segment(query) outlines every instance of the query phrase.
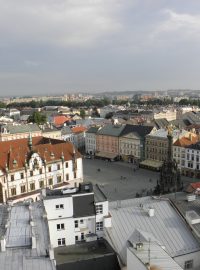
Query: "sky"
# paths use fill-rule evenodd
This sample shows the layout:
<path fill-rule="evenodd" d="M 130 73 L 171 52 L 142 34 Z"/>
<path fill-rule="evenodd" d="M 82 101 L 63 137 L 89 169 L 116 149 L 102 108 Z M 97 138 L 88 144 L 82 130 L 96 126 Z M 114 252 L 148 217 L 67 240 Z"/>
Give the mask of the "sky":
<path fill-rule="evenodd" d="M 55 0 L 0 0 L 0 95 L 38 95 L 67 93 L 84 91 L 88 92 L 136 90 L 196 89 L 200 89 L 200 0 Z"/>

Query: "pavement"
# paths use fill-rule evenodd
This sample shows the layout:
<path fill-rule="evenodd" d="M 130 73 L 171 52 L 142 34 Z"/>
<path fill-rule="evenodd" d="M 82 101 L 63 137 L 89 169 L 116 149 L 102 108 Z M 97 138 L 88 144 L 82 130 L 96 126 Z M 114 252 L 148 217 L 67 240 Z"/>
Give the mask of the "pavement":
<path fill-rule="evenodd" d="M 125 199 L 134 198 L 138 194 L 141 196 L 151 195 L 151 193 L 155 187 L 159 178 L 159 172 L 156 172 L 140 168 L 138 169 L 134 169 L 134 165 L 130 163 L 120 162 L 110 162 L 102 160 L 96 159 L 83 159 L 84 181 L 89 181 L 100 186 L 101 189 L 107 197 L 109 201 L 121 200 Z M 182 177 L 185 186 L 190 182 L 194 182 L 199 181 L 186 177 Z"/>

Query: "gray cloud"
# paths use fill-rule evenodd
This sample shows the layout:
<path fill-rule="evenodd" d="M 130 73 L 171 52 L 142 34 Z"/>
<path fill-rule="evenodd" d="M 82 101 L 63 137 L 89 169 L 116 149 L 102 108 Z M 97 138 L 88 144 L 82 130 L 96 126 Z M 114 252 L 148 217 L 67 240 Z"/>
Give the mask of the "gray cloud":
<path fill-rule="evenodd" d="M 200 67 L 199 54 L 200 30 L 200 5 L 197 1 L 177 0 L 50 0 L 35 0 L 0 0 L 0 34 L 1 38 L 0 49 L 0 82 L 1 96 L 5 93 L 16 95 L 21 94 L 41 93 L 70 90 L 88 90 L 92 91 L 109 90 L 187 88 L 199 88 L 198 71 Z"/>

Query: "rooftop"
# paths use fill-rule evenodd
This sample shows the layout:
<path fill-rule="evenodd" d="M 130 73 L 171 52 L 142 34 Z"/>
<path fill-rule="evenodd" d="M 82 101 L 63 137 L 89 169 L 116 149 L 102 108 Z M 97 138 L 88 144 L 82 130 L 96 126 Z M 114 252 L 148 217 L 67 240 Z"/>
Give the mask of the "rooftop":
<path fill-rule="evenodd" d="M 108 243 L 104 240 L 95 241 L 68 246 L 55 248 L 54 251 L 56 261 L 58 270 L 60 265 L 66 265 L 66 269 L 71 270 L 79 269 L 86 270 L 92 269 L 99 270 L 119 270 L 120 268 L 114 251 Z"/>
<path fill-rule="evenodd" d="M 150 136 L 154 137 L 167 138 L 168 132 L 168 130 L 166 129 L 160 129 L 156 131 L 152 134 L 148 135 L 148 137 Z M 188 132 L 184 130 L 180 130 L 176 129 L 172 131 L 173 140 L 179 139 L 178 138 L 180 135 L 181 137 L 186 135 L 187 133 Z"/>
<path fill-rule="evenodd" d="M 48 257 L 46 257 L 46 252 L 49 248 L 48 226 L 46 221 L 43 217 L 43 206 L 38 202 L 32 204 L 30 209 L 26 204 L 18 204 L 11 207 L 10 212 L 10 219 L 8 219 L 8 227 L 4 234 L 6 238 L 6 251 L 0 253 L 0 257 L 1 269 L 5 270 L 22 269 L 33 270 L 37 269 L 48 270 L 55 270 L 55 267 Z M 36 247 L 32 249 L 31 235 L 34 235 L 36 238 Z M 31 230 L 30 220 L 34 221 L 34 225 Z M 5 208 L 1 204 L 0 209 Z M 2 211 L 0 211 L 1 216 Z"/>
<path fill-rule="evenodd" d="M 138 242 L 138 235 L 134 232 L 139 229 L 142 230 L 147 236 L 147 242 L 150 234 L 150 238 L 155 240 L 159 245 L 165 246 L 167 253 L 172 257 L 174 257 L 200 250 L 200 245 L 191 232 L 189 227 L 182 218 L 172 206 L 169 200 L 161 200 L 148 197 L 143 197 L 141 198 L 133 199 L 111 202 L 109 205 L 110 211 L 112 218 L 112 228 L 107 230 L 107 237 L 108 241 L 112 239 L 113 246 L 120 256 L 122 261 L 126 266 L 126 243 L 131 237 L 133 242 Z M 150 208 L 154 208 L 155 215 L 151 217 L 147 214 Z"/>
<path fill-rule="evenodd" d="M 32 150 L 29 149 L 28 142 L 29 139 L 22 139 L 14 140 L 10 141 L 0 142 L 0 146 L 1 150 L 0 155 L 0 169 L 4 171 L 6 170 L 6 166 L 11 170 L 24 168 L 27 161 L 29 161 L 30 156 L 33 152 L 38 153 L 39 156 L 48 163 L 57 160 L 61 160 L 61 156 L 66 161 L 71 160 L 74 156 L 74 145 L 69 142 L 41 137 L 32 137 Z M 75 157 L 80 158 L 81 156 L 79 152 L 75 149 Z"/>
<path fill-rule="evenodd" d="M 106 125 L 98 130 L 97 134 L 100 135 L 104 135 L 117 137 L 120 136 L 125 127 L 124 125 L 119 125 L 115 124 L 117 125 L 107 124 L 109 125 Z"/>
<path fill-rule="evenodd" d="M 136 255 L 144 265 L 150 261 L 150 265 L 153 269 L 153 266 L 157 268 L 154 269 L 170 270 L 168 269 L 178 270 L 182 270 L 182 269 L 167 253 L 163 248 L 156 243 L 152 242 L 145 242 L 143 243 L 142 244 L 142 249 L 140 250 L 138 250 L 130 246 L 129 249 L 132 253 Z M 150 254 L 150 259 L 149 257 Z"/>

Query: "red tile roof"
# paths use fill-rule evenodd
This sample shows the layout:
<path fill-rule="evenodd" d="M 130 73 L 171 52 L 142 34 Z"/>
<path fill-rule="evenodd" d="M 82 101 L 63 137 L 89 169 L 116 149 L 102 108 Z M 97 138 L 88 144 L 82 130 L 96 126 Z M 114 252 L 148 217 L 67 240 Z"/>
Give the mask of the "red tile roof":
<path fill-rule="evenodd" d="M 28 162 L 30 157 L 33 152 L 38 153 L 39 156 L 48 163 L 51 163 L 57 160 L 61 160 L 62 155 L 65 161 L 72 160 L 74 156 L 74 148 L 75 150 L 75 157 L 78 158 L 82 156 L 74 147 L 72 143 L 59 140 L 43 138 L 44 137 L 36 137 L 32 139 L 33 141 L 32 151 L 31 152 L 28 146 L 28 139 L 21 139 L 3 142 L 0 142 L 0 169 L 5 172 L 7 166 L 9 170 L 17 170 L 21 169 L 25 167 L 26 162 Z"/>
<path fill-rule="evenodd" d="M 62 115 L 56 115 L 58 116 L 54 116 L 53 120 L 55 125 L 57 126 L 61 126 L 66 122 L 67 122 L 72 118 Z"/>
<path fill-rule="evenodd" d="M 195 143 L 198 142 L 198 136 L 196 135 L 192 135 L 191 138 L 185 137 L 180 138 L 175 141 L 174 146 L 177 146 L 182 147 L 190 145 Z"/>
<path fill-rule="evenodd" d="M 193 189 L 197 190 L 195 189 L 200 189 L 200 182 L 195 182 L 197 183 L 191 183 L 190 185 Z"/>
<path fill-rule="evenodd" d="M 72 127 L 72 132 L 75 133 L 81 133 L 86 131 L 88 129 L 83 126 L 77 126 L 73 128 Z"/>

